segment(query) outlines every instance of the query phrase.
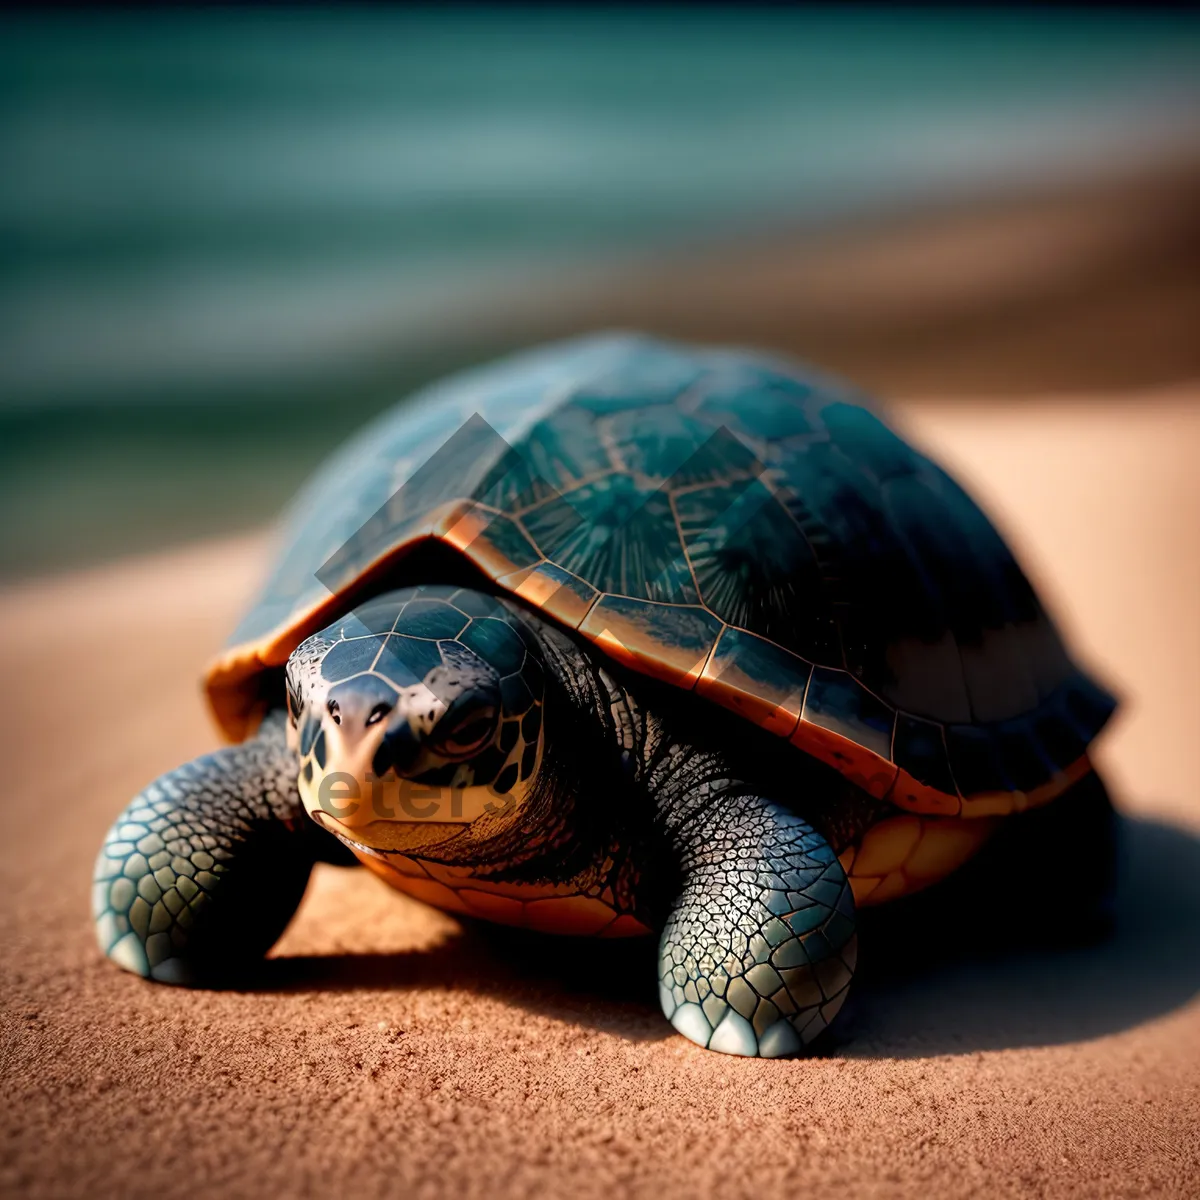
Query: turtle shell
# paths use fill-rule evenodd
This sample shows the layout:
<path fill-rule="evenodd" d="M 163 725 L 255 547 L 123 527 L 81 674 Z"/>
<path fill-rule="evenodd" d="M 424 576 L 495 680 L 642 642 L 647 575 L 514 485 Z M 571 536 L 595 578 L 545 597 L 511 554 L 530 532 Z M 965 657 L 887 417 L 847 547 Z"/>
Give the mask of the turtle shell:
<path fill-rule="evenodd" d="M 439 383 L 379 418 L 333 456 L 300 494 L 286 519 L 281 553 L 260 596 L 208 673 L 208 694 L 219 722 L 233 739 L 250 732 L 262 707 L 264 671 L 283 665 L 295 645 L 373 589 L 406 583 L 405 559 L 417 547 L 438 541 L 468 560 L 495 584 L 592 642 L 613 660 L 725 706 L 836 768 L 876 797 L 925 815 L 998 815 L 1047 801 L 1087 770 L 1086 749 L 1114 709 L 1113 699 L 1075 666 L 1016 561 L 985 515 L 946 473 L 895 435 L 848 387 L 787 361 L 746 351 L 695 348 L 624 335 L 586 338 L 525 353 Z"/>

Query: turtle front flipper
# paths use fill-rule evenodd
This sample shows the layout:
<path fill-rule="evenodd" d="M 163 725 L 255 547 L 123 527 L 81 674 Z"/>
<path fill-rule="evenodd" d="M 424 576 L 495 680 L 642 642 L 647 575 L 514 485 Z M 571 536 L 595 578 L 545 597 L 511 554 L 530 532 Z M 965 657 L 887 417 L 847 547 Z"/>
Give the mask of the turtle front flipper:
<path fill-rule="evenodd" d="M 801 1051 L 827 1027 L 845 1000 L 856 960 L 856 927 L 853 895 L 839 860 L 826 840 L 799 816 L 738 786 L 713 781 L 702 786 L 703 799 L 668 831 L 681 868 L 682 888 L 669 913 L 660 941 L 660 998 L 664 1012 L 678 1031 L 708 1049 L 748 1056 L 777 1057 Z"/>
<path fill-rule="evenodd" d="M 281 934 L 297 908 L 323 840 L 338 848 L 307 819 L 297 793 L 297 756 L 287 747 L 283 718 L 276 713 L 249 741 L 202 756 L 160 777 L 136 797 L 114 823 L 97 858 L 93 887 L 93 912 L 100 949 L 119 966 L 148 978 L 176 984 L 233 982 L 262 957 Z"/>

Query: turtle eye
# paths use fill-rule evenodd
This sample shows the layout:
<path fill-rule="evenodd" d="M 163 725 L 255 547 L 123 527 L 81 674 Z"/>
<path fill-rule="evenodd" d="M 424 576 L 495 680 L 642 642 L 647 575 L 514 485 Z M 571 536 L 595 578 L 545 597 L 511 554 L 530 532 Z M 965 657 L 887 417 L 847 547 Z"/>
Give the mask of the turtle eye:
<path fill-rule="evenodd" d="M 341 722 L 340 706 L 337 700 L 332 699 L 328 701 L 327 709 L 335 724 L 340 726 Z"/>
<path fill-rule="evenodd" d="M 436 751 L 447 757 L 459 758 L 467 757 L 476 752 L 491 740 L 495 733 L 498 711 L 494 705 L 478 706 L 453 718 L 449 726 L 436 730 L 432 745 Z"/>
<path fill-rule="evenodd" d="M 388 715 L 393 708 L 390 704 L 380 703 L 375 705 L 369 714 L 366 721 L 366 726 L 370 727 L 378 723 Z"/>

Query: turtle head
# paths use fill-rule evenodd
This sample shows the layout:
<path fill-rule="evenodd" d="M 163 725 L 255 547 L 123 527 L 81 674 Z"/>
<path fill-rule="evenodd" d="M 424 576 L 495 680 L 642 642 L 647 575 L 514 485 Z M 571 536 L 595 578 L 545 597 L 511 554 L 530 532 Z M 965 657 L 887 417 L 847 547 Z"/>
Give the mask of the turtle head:
<path fill-rule="evenodd" d="M 407 853 L 464 831 L 447 826 L 472 826 L 476 836 L 491 835 L 509 826 L 521 808 L 542 760 L 544 672 L 536 642 L 518 615 L 494 597 L 468 589 L 425 586 L 390 592 L 375 598 L 302 643 L 290 656 L 286 672 L 290 738 L 300 757 L 299 790 L 306 809 L 317 822 L 363 853 Z"/>

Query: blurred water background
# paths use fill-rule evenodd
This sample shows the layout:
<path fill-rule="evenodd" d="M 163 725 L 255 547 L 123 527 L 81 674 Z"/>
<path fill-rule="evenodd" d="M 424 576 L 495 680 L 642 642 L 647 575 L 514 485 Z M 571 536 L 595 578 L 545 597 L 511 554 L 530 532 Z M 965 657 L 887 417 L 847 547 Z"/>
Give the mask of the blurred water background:
<path fill-rule="evenodd" d="M 0 575 L 25 574 L 263 522 L 325 453 L 368 416 L 433 374 L 544 334 L 626 318 L 676 331 L 777 340 L 787 283 L 723 310 L 724 266 L 701 273 L 706 319 L 689 323 L 662 281 L 681 264 L 742 244 L 770 262 L 773 250 L 928 213 L 954 213 L 1033 190 L 1102 182 L 1166 162 L 1194 162 L 1200 147 L 1200 22 L 1186 14 L 1098 11 L 702 10 L 561 11 L 214 10 L 5 16 L 0 68 Z M 795 288 L 813 293 L 850 276 L 854 254 L 796 272 Z M 1130 222 L 1138 239 L 1155 233 L 1146 226 L 1197 214 L 1177 203 Z M 855 370 L 854 354 L 828 365 Z"/>

